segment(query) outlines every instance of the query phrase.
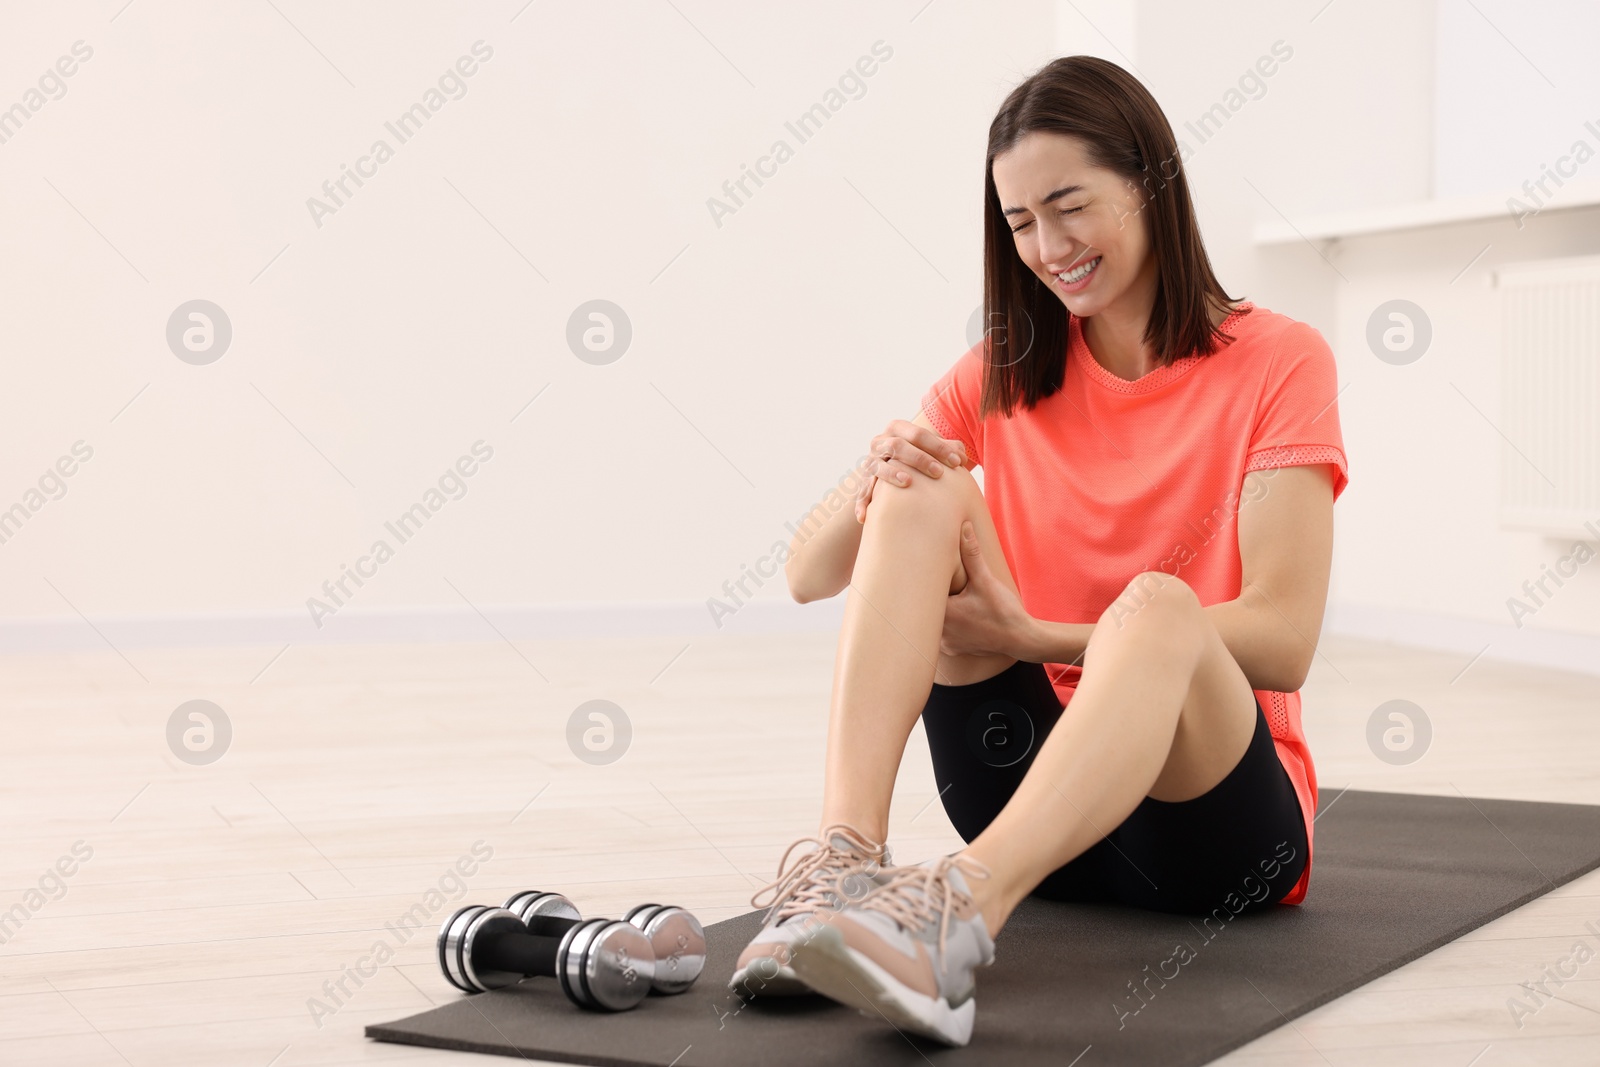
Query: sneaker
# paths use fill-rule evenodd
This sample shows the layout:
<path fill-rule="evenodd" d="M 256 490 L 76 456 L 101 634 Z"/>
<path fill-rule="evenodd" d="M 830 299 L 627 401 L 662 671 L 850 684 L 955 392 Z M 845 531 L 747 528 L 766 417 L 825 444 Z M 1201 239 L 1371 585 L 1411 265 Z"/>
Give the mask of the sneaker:
<path fill-rule="evenodd" d="M 975 968 L 993 963 L 995 945 L 968 887 L 967 876 L 988 877 L 991 872 L 975 860 L 957 855 L 938 857 L 915 866 L 894 868 L 876 888 L 837 910 L 813 912 L 790 947 L 790 965 L 797 978 L 822 994 L 900 1028 L 957 1046 L 969 1043 L 975 1015 Z"/>
<path fill-rule="evenodd" d="M 761 929 L 740 955 L 727 988 L 743 997 L 803 995 L 814 991 L 798 980 L 789 965 L 789 946 L 801 927 L 800 921 L 820 908 L 837 909 L 850 896 L 862 896 L 883 881 L 883 868 L 891 861 L 888 845 L 877 845 L 849 825 L 840 823 L 826 828 L 826 838 L 804 837 L 791 844 L 780 861 L 778 878 L 751 897 L 752 907 L 768 907 Z M 806 841 L 818 846 L 798 857 L 794 865 L 786 871 L 790 855 Z M 851 878 L 840 893 L 839 879 L 847 875 Z M 772 892 L 770 904 L 761 904 L 761 897 Z"/>

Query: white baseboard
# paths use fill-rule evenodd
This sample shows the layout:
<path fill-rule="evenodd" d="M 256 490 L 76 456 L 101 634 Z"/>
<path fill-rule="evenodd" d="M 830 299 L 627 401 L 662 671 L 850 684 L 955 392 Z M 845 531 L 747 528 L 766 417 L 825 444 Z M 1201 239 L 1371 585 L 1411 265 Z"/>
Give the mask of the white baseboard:
<path fill-rule="evenodd" d="M 704 602 L 668 602 L 526 606 L 471 606 L 414 608 L 344 608 L 317 627 L 304 609 L 181 615 L 96 615 L 87 622 L 79 616 L 0 620 L 0 654 L 55 653 L 130 648 L 256 645 L 495 641 L 502 636 L 515 640 L 768 633 L 839 629 L 845 599 L 841 596 L 804 605 L 785 600 L 750 601 L 715 621 Z"/>
<path fill-rule="evenodd" d="M 472 608 L 346 608 L 317 628 L 304 610 L 178 615 L 98 616 L 87 622 L 77 616 L 0 620 L 0 654 L 55 653 L 127 648 L 255 645 L 493 641 L 503 636 L 515 640 L 838 631 L 846 598 L 838 596 L 802 606 L 782 599 L 750 601 L 716 623 L 704 603 L 670 602 L 528 606 L 482 606 L 482 614 Z M 1322 632 L 1369 639 L 1401 645 L 1564 670 L 1600 675 L 1600 637 L 1461 619 L 1398 609 L 1331 603 Z"/>

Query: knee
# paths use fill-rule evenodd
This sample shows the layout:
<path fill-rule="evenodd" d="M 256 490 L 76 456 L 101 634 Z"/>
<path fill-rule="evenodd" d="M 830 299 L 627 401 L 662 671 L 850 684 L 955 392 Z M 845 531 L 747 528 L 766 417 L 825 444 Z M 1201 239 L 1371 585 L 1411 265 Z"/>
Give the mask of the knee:
<path fill-rule="evenodd" d="M 1133 576 L 1118 596 L 1101 614 L 1100 620 L 1119 630 L 1132 625 L 1178 627 L 1197 621 L 1201 606 L 1198 596 L 1188 584 L 1178 577 L 1159 571 L 1146 571 Z"/>
<path fill-rule="evenodd" d="M 971 473 L 963 468 L 946 468 L 938 478 L 919 472 L 910 474 L 910 483 L 904 486 L 881 479 L 875 487 L 867 513 L 869 517 L 874 513 L 911 514 L 923 519 L 941 516 L 957 522 L 956 516 L 966 514 L 975 497 L 981 501 L 981 491 Z"/>

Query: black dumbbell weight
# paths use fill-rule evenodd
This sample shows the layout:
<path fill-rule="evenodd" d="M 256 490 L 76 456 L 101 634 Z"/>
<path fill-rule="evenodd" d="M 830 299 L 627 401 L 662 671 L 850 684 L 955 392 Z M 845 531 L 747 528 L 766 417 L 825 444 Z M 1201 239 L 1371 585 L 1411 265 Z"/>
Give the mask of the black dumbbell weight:
<path fill-rule="evenodd" d="M 543 915 L 536 918 L 541 930 L 534 933 L 518 915 L 506 909 L 472 905 L 459 909 L 443 923 L 436 943 L 442 972 L 455 987 L 471 993 L 509 986 L 529 976 L 555 977 L 569 1000 L 582 1007 L 605 1011 L 622 1011 L 636 1006 L 649 992 L 655 969 L 655 955 L 649 939 L 636 927 L 624 921 Z"/>
<path fill-rule="evenodd" d="M 703 970 L 706 957 L 704 928 L 693 914 L 680 907 L 655 904 L 641 904 L 629 910 L 622 920 L 638 928 L 650 941 L 657 958 L 650 992 L 662 995 L 680 994 L 690 988 Z M 525 890 L 508 898 L 502 906 L 522 918 L 531 932 L 555 935 L 566 928 L 566 923 L 581 918 L 578 909 L 562 894 Z"/>

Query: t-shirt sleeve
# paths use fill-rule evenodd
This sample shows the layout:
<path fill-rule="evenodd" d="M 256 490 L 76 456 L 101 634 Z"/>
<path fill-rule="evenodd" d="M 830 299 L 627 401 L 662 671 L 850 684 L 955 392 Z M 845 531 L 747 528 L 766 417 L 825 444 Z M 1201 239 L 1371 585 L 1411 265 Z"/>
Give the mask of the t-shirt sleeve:
<path fill-rule="evenodd" d="M 1274 354 L 1247 449 L 1246 473 L 1260 469 L 1328 463 L 1334 466 L 1333 496 L 1336 501 L 1348 482 L 1347 465 L 1337 407 L 1338 388 L 1335 356 L 1321 333 L 1307 323 L 1297 322 L 1287 328 Z"/>
<path fill-rule="evenodd" d="M 920 406 L 937 432 L 945 438 L 959 440 L 964 444 L 968 461 L 966 467 L 982 466 L 983 444 L 983 424 L 978 415 L 982 391 L 983 363 L 980 353 L 982 341 L 960 357 L 925 393 Z"/>

